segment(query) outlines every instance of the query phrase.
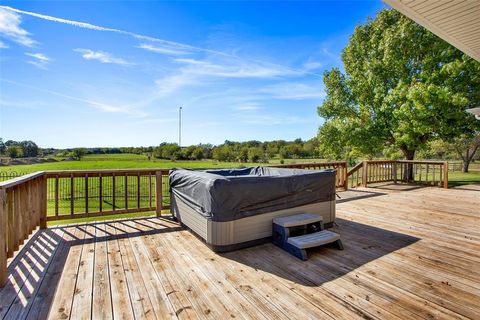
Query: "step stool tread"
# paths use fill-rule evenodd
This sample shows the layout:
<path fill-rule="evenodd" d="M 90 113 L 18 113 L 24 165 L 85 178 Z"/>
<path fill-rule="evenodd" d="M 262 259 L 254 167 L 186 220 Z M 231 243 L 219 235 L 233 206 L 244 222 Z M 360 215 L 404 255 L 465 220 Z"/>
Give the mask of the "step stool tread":
<path fill-rule="evenodd" d="M 340 240 L 340 235 L 336 233 L 332 232 L 328 230 L 323 230 L 321 231 L 304 235 L 293 237 L 288 238 L 287 242 L 292 245 L 301 249 L 309 248 L 319 246 L 330 243 Z"/>
<path fill-rule="evenodd" d="M 286 228 L 290 227 L 299 226 L 305 225 L 318 222 L 321 222 L 323 219 L 321 215 L 310 213 L 301 213 L 303 214 L 298 214 L 289 216 L 281 217 L 273 219 L 273 223 Z"/>

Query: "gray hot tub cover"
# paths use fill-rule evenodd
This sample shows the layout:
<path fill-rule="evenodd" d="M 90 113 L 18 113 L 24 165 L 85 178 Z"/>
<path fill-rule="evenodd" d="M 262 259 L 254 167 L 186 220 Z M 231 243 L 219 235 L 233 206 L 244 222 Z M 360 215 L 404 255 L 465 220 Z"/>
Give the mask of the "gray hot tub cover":
<path fill-rule="evenodd" d="M 170 191 L 200 214 L 214 221 L 229 221 L 259 214 L 314 203 L 335 200 L 335 170 L 328 169 L 319 171 L 268 167 L 251 167 L 241 169 L 199 170 L 173 169 L 169 173 L 170 183 Z"/>

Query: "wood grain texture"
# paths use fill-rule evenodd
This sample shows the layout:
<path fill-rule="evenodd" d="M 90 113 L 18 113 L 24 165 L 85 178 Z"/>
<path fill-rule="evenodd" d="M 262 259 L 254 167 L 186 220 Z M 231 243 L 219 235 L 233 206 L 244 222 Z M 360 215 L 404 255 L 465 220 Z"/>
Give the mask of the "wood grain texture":
<path fill-rule="evenodd" d="M 358 188 L 340 193 L 342 199 L 337 204 L 337 225 L 333 230 L 341 235 L 346 250 L 341 251 L 329 246 L 309 250 L 309 261 L 300 261 L 270 243 L 229 253 L 215 254 L 194 235 L 169 219 L 156 217 L 118 220 L 61 227 L 37 231 L 9 265 L 7 284 L 0 292 L 0 318 L 13 319 L 163 319 L 167 318 L 196 319 L 238 318 L 247 319 L 419 319 L 475 319 L 480 313 L 480 231 L 477 227 L 480 223 L 480 185 L 459 189 L 406 187 L 393 184 L 379 184 L 374 188 Z"/>

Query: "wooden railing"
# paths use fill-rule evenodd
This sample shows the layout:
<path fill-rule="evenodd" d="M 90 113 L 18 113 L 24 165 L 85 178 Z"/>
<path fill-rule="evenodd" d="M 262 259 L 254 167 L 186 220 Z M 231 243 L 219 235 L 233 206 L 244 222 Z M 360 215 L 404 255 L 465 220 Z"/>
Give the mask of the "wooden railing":
<path fill-rule="evenodd" d="M 366 186 L 369 184 L 383 182 L 400 182 L 422 184 L 448 188 L 448 162 L 432 161 L 388 160 L 375 160 L 371 161 L 363 161 L 347 172 L 347 185 L 351 187 Z"/>
<path fill-rule="evenodd" d="M 163 209 L 169 209 L 168 178 L 168 170 L 134 169 L 130 170 L 107 170 L 85 171 L 59 171 L 46 173 L 47 185 L 48 221 L 57 220 L 99 216 L 104 215 L 129 213 L 149 211 L 156 211 L 159 215 Z"/>
<path fill-rule="evenodd" d="M 0 182 L 0 287 L 4 285 L 7 275 L 7 261 L 31 235 L 34 230 L 46 228 L 48 220 L 72 219 L 88 217 L 149 211 L 156 211 L 157 216 L 161 215 L 163 209 L 170 209 L 168 190 L 168 170 L 139 170 L 114 170 L 38 172 L 2 182 Z"/>
<path fill-rule="evenodd" d="M 285 168 L 307 169 L 311 170 L 334 169 L 336 170 L 336 188 L 342 188 L 347 189 L 347 165 L 346 161 L 336 161 L 334 162 L 304 163 L 292 164 L 288 164 L 274 165 L 274 167 Z"/>
<path fill-rule="evenodd" d="M 364 162 L 360 162 L 355 166 L 347 172 L 347 176 L 346 181 L 347 188 L 354 188 L 362 185 L 363 183 L 363 178 L 364 180 L 363 174 Z"/>
<path fill-rule="evenodd" d="M 13 255 L 36 228 L 46 228 L 46 185 L 44 172 L 38 172 L 3 182 L 0 183 L 0 286 L 5 283 L 7 276 L 7 259 L 13 256 Z"/>

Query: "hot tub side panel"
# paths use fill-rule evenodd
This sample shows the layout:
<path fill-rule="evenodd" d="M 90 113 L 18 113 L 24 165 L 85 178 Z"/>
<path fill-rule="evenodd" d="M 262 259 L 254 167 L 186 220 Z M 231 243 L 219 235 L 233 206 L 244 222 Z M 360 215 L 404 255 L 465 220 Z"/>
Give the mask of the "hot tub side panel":
<path fill-rule="evenodd" d="M 286 216 L 306 212 L 318 214 L 322 216 L 324 223 L 327 227 L 332 225 L 335 219 L 335 200 L 315 203 L 297 207 L 279 210 L 230 221 L 222 222 L 217 222 L 201 215 L 190 207 L 179 198 L 171 193 L 171 202 L 172 214 L 183 224 L 190 229 L 200 237 L 215 251 L 228 251 L 260 243 L 269 240 L 272 234 L 272 220 L 277 217 Z"/>

